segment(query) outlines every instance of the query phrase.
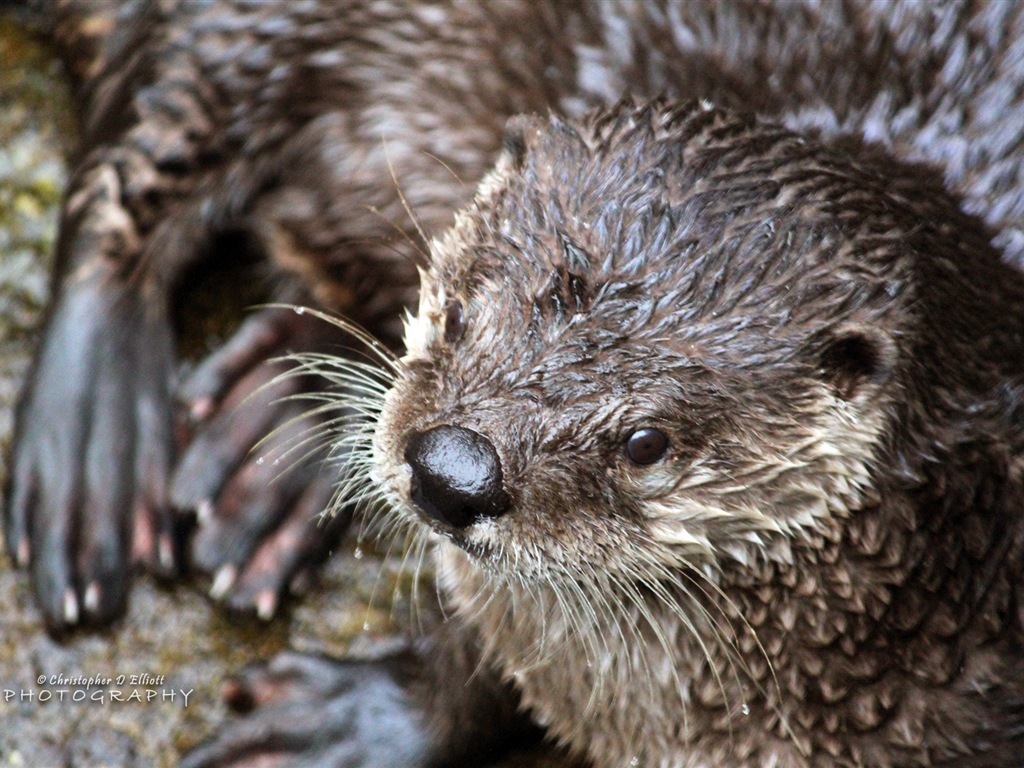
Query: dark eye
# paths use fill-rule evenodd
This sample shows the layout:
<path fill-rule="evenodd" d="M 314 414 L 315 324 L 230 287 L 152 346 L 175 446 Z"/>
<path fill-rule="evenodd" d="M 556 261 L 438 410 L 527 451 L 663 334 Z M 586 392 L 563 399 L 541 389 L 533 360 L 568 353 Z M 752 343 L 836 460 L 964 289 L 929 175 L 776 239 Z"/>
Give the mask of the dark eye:
<path fill-rule="evenodd" d="M 447 343 L 454 343 L 461 339 L 465 330 L 465 320 L 464 309 L 460 301 L 454 300 L 448 303 L 446 310 L 444 329 L 444 337 Z"/>
<path fill-rule="evenodd" d="M 636 430 L 628 438 L 626 444 L 626 455 L 634 464 L 645 465 L 652 464 L 663 457 L 668 447 L 668 437 L 658 429 L 646 427 Z"/>

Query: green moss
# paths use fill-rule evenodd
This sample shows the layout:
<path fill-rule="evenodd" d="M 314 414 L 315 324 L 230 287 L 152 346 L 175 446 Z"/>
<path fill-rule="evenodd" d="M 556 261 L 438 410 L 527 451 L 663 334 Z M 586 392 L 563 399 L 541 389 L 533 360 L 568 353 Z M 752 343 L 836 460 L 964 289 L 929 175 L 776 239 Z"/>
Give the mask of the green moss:
<path fill-rule="evenodd" d="M 73 134 L 69 92 L 60 77 L 60 69 L 48 47 L 32 34 L 17 25 L 8 17 L 0 16 L 0 342 L 18 342 L 35 325 L 46 300 L 46 271 L 54 245 L 59 204 L 66 174 L 62 159 L 64 143 Z"/>

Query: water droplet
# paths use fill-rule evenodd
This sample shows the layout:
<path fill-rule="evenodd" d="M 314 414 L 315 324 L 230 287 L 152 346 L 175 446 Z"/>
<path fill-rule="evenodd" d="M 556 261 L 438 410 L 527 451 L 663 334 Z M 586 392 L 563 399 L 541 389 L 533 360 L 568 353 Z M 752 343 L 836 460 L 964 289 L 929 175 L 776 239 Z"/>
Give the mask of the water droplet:
<path fill-rule="evenodd" d="M 636 766 L 640 765 L 639 757 L 633 757 L 630 761 L 630 766 Z"/>
<path fill-rule="evenodd" d="M 354 557 L 357 559 L 362 559 L 364 555 L 363 550 L 357 546 L 354 550 Z"/>
<path fill-rule="evenodd" d="M 306 311 L 304 307 L 296 307 L 295 309 L 295 313 L 299 315 L 303 315 Z"/>
<path fill-rule="evenodd" d="M 744 703 L 741 708 L 742 713 L 745 717 L 746 716 L 750 714 L 750 709 L 748 705 L 749 704 Z"/>
<path fill-rule="evenodd" d="M 258 457 L 256 461 L 257 466 L 258 465 L 262 465 L 264 462 L 264 457 Z"/>
<path fill-rule="evenodd" d="M 366 620 L 363 624 L 362 628 L 364 632 L 369 632 L 371 627 L 370 628 L 370 623 Z"/>

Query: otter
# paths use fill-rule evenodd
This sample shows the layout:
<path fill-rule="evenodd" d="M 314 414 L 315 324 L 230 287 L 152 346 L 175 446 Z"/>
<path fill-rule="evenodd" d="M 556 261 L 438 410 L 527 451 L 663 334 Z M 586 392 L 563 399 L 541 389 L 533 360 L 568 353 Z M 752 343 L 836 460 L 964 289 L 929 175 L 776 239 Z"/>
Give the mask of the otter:
<path fill-rule="evenodd" d="M 256 4 L 240 2 L 131 8 L 111 35 L 85 97 L 86 148 L 67 203 L 58 297 L 20 416 L 6 538 L 21 562 L 30 561 L 44 609 L 55 625 L 74 624 L 81 608 L 103 620 L 123 598 L 120 576 L 132 524 L 150 554 L 169 485 L 167 430 L 115 431 L 126 410 L 164 426 L 169 409 L 167 297 L 186 265 L 224 252 L 224 236 L 240 236 L 319 304 L 344 309 L 386 336 L 411 293 L 413 262 L 422 274 L 419 311 L 405 329 L 406 354 L 371 372 L 356 361 L 319 362 L 318 373 L 341 384 L 339 452 L 348 456 L 341 498 L 385 503 L 438 540 L 439 590 L 452 618 L 404 655 L 372 665 L 290 657 L 239 679 L 232 698 L 257 709 L 186 761 L 190 766 L 281 759 L 412 765 L 480 763 L 506 743 L 543 731 L 593 766 L 1012 765 L 1020 750 L 1020 433 L 1021 257 L 1020 8 L 806 3 L 793 11 L 754 3 L 541 5 Z M 200 421 L 231 402 L 256 360 L 301 336 L 277 314 L 270 343 L 262 315 L 205 364 L 186 408 Z M 227 565 L 243 570 L 294 498 L 240 516 L 245 542 Z M 420 253 L 429 233 L 442 232 L 499 145 L 504 154 L 449 233 Z M 66 434 L 52 428 L 55 406 L 102 394 Z M 132 471 L 111 490 L 95 481 L 127 454 Z M 78 473 L 52 488 L 55 444 Z M 249 440 L 205 434 L 234 458 Z M 84 394 L 64 375 L 70 361 L 89 373 Z M 380 238 L 404 212 L 403 243 Z M 143 486 L 141 524 L 123 514 Z M 509 115 L 553 111 L 557 117 L 516 119 L 500 137 Z M 139 381 L 121 381 L 140 361 L 154 364 Z M 241 463 L 221 460 L 215 491 Z M 226 531 L 235 518 L 216 508 L 207 512 Z M 207 508 L 214 493 L 207 487 L 189 502 Z M 110 340 L 127 340 L 128 358 L 116 357 Z"/>
<path fill-rule="evenodd" d="M 1024 281 L 1001 262 L 984 235 L 939 188 L 890 176 L 891 165 L 846 156 L 805 137 L 702 104 L 613 108 L 571 125 L 557 120 L 513 123 L 506 153 L 470 208 L 435 246 L 397 379 L 385 399 L 374 440 L 375 480 L 391 504 L 441 536 L 438 582 L 453 611 L 477 634 L 483 659 L 510 680 L 535 718 L 595 766 L 911 766 L 1016 763 L 1024 663 L 1017 587 L 1024 564 L 1019 410 Z"/>
<path fill-rule="evenodd" d="M 1024 277 L 1001 261 L 985 229 L 933 180 L 895 171 L 894 162 L 871 152 L 860 157 L 782 127 L 700 102 L 616 105 L 579 120 L 524 118 L 510 123 L 503 154 L 470 206 L 432 249 L 416 316 L 406 324 L 406 354 L 378 376 L 377 399 L 359 399 L 370 423 L 343 436 L 372 456 L 371 473 L 350 475 L 363 494 L 378 495 L 418 532 L 419 547 L 435 534 L 439 586 L 452 626 L 417 657 L 423 668 L 354 665 L 329 672 L 336 754 L 361 755 L 346 765 L 462 765 L 526 727 L 514 712 L 525 711 L 574 756 L 590 766 L 1020 766 L 1024 684 L 1024 635 L 1017 586 L 1024 571 L 1021 398 L 1024 369 Z M 191 756 L 186 766 L 244 765 L 254 742 L 280 746 L 280 702 Z M 330 363 L 340 381 L 365 379 L 364 368 Z M 396 719 L 402 741 L 378 746 Z M 381 725 L 368 715 L 386 706 L 398 711 Z M 325 739 L 303 727 L 318 749 Z"/>

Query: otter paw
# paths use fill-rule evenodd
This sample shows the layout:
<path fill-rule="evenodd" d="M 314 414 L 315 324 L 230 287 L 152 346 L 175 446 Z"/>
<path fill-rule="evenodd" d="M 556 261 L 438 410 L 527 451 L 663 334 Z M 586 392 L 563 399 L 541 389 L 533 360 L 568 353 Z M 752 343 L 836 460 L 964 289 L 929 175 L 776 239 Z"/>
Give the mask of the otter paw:
<path fill-rule="evenodd" d="M 317 377 L 303 374 L 294 362 L 277 357 L 322 346 L 334 329 L 325 322 L 285 309 L 274 308 L 261 311 L 246 321 L 232 339 L 203 362 L 182 385 L 178 395 L 196 430 L 175 471 L 171 488 L 171 502 L 178 510 L 195 511 L 199 526 L 191 546 L 192 562 L 200 571 L 212 575 L 211 595 L 237 611 L 254 611 L 263 619 L 273 618 L 284 596 L 303 582 L 348 527 L 351 515 L 347 510 L 324 518 L 331 501 L 333 473 L 323 466 L 320 450 L 325 448 L 323 418 L 308 413 L 312 406 L 307 396 L 324 385 Z"/>
<path fill-rule="evenodd" d="M 4 531 L 9 552 L 17 565 L 30 567 L 36 598 L 50 631 L 61 632 L 81 622 L 103 624 L 115 618 L 125 608 L 132 562 L 138 562 L 168 576 L 176 570 L 175 530 L 166 499 L 172 449 L 170 385 L 173 351 L 169 322 L 138 291 L 105 272 L 65 287 L 50 317 L 19 407 L 5 504 Z"/>
<path fill-rule="evenodd" d="M 248 666 L 225 684 L 224 695 L 228 704 L 243 716 L 229 723 L 225 729 L 184 757 L 182 768 L 217 768 L 327 766 L 339 768 L 411 768 L 428 765 L 429 743 L 421 714 L 400 682 L 399 659 L 375 663 L 338 661 L 327 657 L 286 652 L 266 664 Z"/>

